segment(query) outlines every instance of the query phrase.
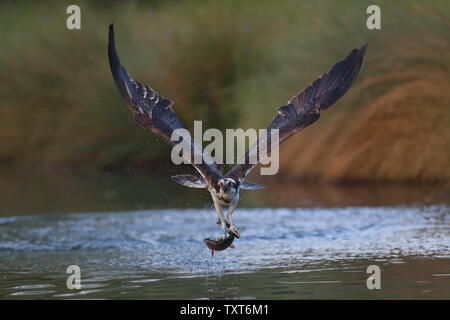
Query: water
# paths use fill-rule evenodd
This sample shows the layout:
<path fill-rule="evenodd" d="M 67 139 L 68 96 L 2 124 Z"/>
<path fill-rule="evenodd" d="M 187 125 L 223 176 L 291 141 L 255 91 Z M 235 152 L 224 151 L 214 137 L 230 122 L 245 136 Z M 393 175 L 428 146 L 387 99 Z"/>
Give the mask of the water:
<path fill-rule="evenodd" d="M 168 175 L 156 176 L 152 172 L 145 175 L 130 172 L 123 176 L 106 174 L 100 177 L 60 175 L 20 176 L 0 176 L 0 299 L 115 299 L 159 299 L 182 298 L 194 299 L 239 298 L 307 299 L 380 298 L 450 298 L 450 189 L 441 186 L 369 185 L 332 186 L 308 184 L 278 184 L 270 177 L 255 181 L 269 187 L 258 191 L 242 191 L 240 205 L 235 214 L 235 221 L 243 236 L 235 241 L 236 248 L 217 252 L 213 259 L 201 239 L 217 235 L 219 231 L 209 195 L 203 190 L 187 189 L 170 182 Z M 381 267 L 381 290 L 367 290 L 367 268 L 370 264 Z M 81 289 L 68 290 L 66 283 L 68 265 L 78 265 L 81 269 Z"/>
<path fill-rule="evenodd" d="M 236 248 L 217 252 L 213 259 L 201 240 L 219 233 L 212 209 L 157 209 L 109 212 L 0 217 L 0 299 L 28 298 L 53 299 L 81 298 L 122 299 L 218 299 L 324 299 L 419 298 L 450 299 L 450 212 L 448 204 L 383 206 L 371 207 L 359 206 L 300 208 L 239 208 L 234 217 L 243 237 L 234 241 Z M 381 290 L 368 290 L 366 284 L 366 268 L 372 264 L 381 267 Z M 81 289 L 68 290 L 66 268 L 70 265 L 78 265 L 81 269 Z"/>

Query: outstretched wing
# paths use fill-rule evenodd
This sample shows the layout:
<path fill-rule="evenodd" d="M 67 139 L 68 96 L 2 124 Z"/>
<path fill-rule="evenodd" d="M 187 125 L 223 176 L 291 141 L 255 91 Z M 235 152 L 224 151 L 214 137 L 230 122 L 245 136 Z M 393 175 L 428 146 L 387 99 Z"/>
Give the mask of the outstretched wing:
<path fill-rule="evenodd" d="M 127 103 L 133 114 L 135 122 L 143 128 L 154 133 L 166 141 L 173 146 L 180 141 L 172 141 L 171 137 L 174 130 L 183 128 L 183 127 L 172 109 L 173 101 L 159 95 L 159 93 L 146 85 L 132 79 L 126 70 L 121 64 L 115 46 L 114 31 L 112 23 L 109 27 L 109 35 L 108 54 L 111 71 L 116 84 L 122 96 Z M 187 143 L 191 151 L 190 155 L 183 153 L 183 157 L 199 171 L 205 181 L 210 181 L 220 175 L 218 168 L 211 156 L 202 150 L 202 148 L 189 136 L 183 136 L 183 143 Z"/>
<path fill-rule="evenodd" d="M 306 88 L 290 99 L 286 105 L 279 108 L 276 115 L 271 124 L 267 128 L 267 132 L 259 137 L 257 142 L 252 145 L 242 159 L 239 159 L 238 164 L 226 175 L 241 180 L 245 178 L 252 169 L 263 159 L 265 154 L 270 155 L 271 150 L 275 149 L 278 145 L 292 135 L 310 125 L 318 119 L 320 115 L 320 111 L 326 109 L 335 103 L 339 98 L 343 96 L 352 85 L 358 75 L 366 49 L 367 44 L 358 49 L 354 49 L 344 60 L 337 63 L 321 76 Z M 278 129 L 279 138 L 278 141 L 271 141 L 271 130 Z"/>
<path fill-rule="evenodd" d="M 253 190 L 257 190 L 265 188 L 264 186 L 254 183 L 249 182 L 247 181 L 243 181 L 240 186 L 240 189 Z"/>
<path fill-rule="evenodd" d="M 181 185 L 192 188 L 206 188 L 208 187 L 204 179 L 188 174 L 184 174 L 180 175 L 175 175 L 171 177 L 174 181 Z"/>

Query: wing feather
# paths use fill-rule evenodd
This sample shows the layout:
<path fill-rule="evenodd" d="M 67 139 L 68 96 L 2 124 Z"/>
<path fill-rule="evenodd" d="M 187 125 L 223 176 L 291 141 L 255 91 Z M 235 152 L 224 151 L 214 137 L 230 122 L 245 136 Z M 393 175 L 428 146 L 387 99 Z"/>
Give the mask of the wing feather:
<path fill-rule="evenodd" d="M 205 181 L 201 178 L 188 174 L 183 174 L 181 175 L 175 175 L 171 177 L 174 181 L 181 185 L 192 188 L 207 188 L 207 185 Z"/>
<path fill-rule="evenodd" d="M 109 35 L 108 54 L 111 71 L 115 82 L 122 96 L 127 103 L 133 114 L 134 121 L 143 128 L 152 132 L 173 146 L 180 142 L 171 140 L 172 134 L 176 129 L 183 129 L 182 125 L 176 116 L 172 107 L 174 102 L 162 96 L 156 91 L 148 86 L 132 79 L 126 70 L 121 64 L 116 50 L 113 25 L 109 26 Z M 190 136 L 184 137 L 184 141 L 191 149 L 191 155 L 182 154 L 187 161 L 195 167 L 206 181 L 216 180 L 221 176 L 217 166 L 211 156 L 200 147 Z M 202 159 L 201 163 L 195 163 L 193 159 Z"/>
<path fill-rule="evenodd" d="M 273 121 L 267 128 L 266 135 L 262 135 L 258 139 L 249 149 L 243 157 L 233 169 L 226 174 L 228 176 L 243 180 L 254 167 L 262 160 L 259 156 L 259 150 L 267 150 L 267 155 L 281 143 L 292 135 L 312 124 L 320 117 L 320 111 L 328 108 L 347 92 L 357 77 L 360 69 L 367 45 L 365 45 L 358 49 L 353 49 L 347 57 L 333 66 L 307 87 L 289 100 L 286 105 L 279 108 Z M 278 141 L 271 141 L 271 132 L 274 128 L 279 130 L 279 137 Z M 248 159 L 257 159 L 257 163 L 251 163 Z"/>

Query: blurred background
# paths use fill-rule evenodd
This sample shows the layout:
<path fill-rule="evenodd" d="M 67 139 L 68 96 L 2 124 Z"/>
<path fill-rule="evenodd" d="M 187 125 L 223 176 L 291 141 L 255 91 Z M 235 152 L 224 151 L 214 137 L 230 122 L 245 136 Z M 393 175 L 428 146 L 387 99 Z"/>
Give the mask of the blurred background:
<path fill-rule="evenodd" d="M 73 1 L 2 1 L 0 5 L 0 165 L 0 215 L 123 210 L 168 207 L 210 207 L 209 194 L 184 188 L 170 181 L 170 175 L 191 170 L 187 167 L 175 167 L 170 160 L 170 148 L 162 141 L 128 121 L 130 115 L 113 82 L 107 59 L 107 28 L 110 23 L 115 23 L 117 47 L 123 63 L 134 78 L 148 84 L 175 102 L 174 110 L 187 128 L 192 128 L 194 120 L 203 120 L 204 128 L 265 128 L 273 118 L 275 110 L 353 49 L 368 42 L 368 49 L 360 76 L 350 91 L 316 123 L 291 139 L 280 147 L 280 173 L 275 176 L 260 176 L 255 169 L 250 179 L 270 187 L 264 191 L 247 192 L 242 206 L 296 206 L 396 205 L 406 203 L 448 203 L 450 172 L 450 6 L 447 0 L 419 1 L 200 1 L 76 1 L 81 9 L 81 30 L 68 30 L 66 9 Z M 366 8 L 371 4 L 379 4 L 382 14 L 381 30 L 368 30 Z"/>
<path fill-rule="evenodd" d="M 450 18 L 450 0 L 405 1 L 258 0 L 100 1 L 2 1 L 0 10 L 0 299 L 114 298 L 267 299 L 400 299 L 449 299 L 450 280 Z M 119 56 L 133 78 L 144 82 L 175 102 L 175 112 L 187 128 L 192 129 L 194 120 L 203 120 L 204 128 L 265 128 L 275 115 L 275 110 L 352 50 L 368 42 L 368 48 L 359 77 L 347 94 L 321 116 L 320 120 L 280 146 L 280 174 L 262 177 L 256 169 L 248 179 L 268 187 L 258 191 L 242 191 L 235 221 L 243 236 L 235 241 L 236 249 L 221 251 L 212 258 L 201 239 L 217 236 L 219 230 L 208 191 L 185 188 L 169 180 L 172 174 L 194 172 L 190 166 L 176 166 L 171 163 L 169 145 L 127 120 L 132 116 L 113 82 L 107 58 L 108 25 L 114 22 Z M 377 264 L 382 272 L 382 290 L 368 290 L 366 267 Z M 73 264 L 82 268 L 82 289 L 68 290 L 66 268 Z M 81 30 L 66 29 L 67 7 L 74 3 L 81 7 Z M 368 30 L 366 8 L 374 3 L 381 7 L 381 30 Z"/>

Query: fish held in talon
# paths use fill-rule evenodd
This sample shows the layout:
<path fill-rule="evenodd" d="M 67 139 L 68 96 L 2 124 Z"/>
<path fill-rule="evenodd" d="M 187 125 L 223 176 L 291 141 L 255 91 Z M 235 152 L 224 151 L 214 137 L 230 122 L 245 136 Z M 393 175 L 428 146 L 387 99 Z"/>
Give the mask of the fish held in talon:
<path fill-rule="evenodd" d="M 234 235 L 231 234 L 227 236 L 227 237 L 215 239 L 211 239 L 207 238 L 203 240 L 205 244 L 211 251 L 212 256 L 214 255 L 214 251 L 222 251 L 228 248 L 228 247 L 235 248 L 233 244 L 234 239 L 235 239 Z"/>
<path fill-rule="evenodd" d="M 230 248 L 236 248 L 233 244 L 234 239 L 237 238 L 236 233 L 230 231 L 231 226 L 229 222 L 225 221 L 226 228 L 222 229 L 222 233 L 219 235 L 217 239 L 213 239 L 207 238 L 204 239 L 204 242 L 206 245 L 211 251 L 211 256 L 214 256 L 214 251 L 220 251 L 224 250 L 229 247 Z M 220 220 L 219 222 L 218 220 L 217 224 L 221 224 Z M 237 228 L 236 231 L 238 233 Z"/>
<path fill-rule="evenodd" d="M 230 171 L 223 173 L 210 153 L 195 141 L 176 116 L 173 108 L 174 102 L 160 95 L 157 91 L 146 85 L 133 79 L 127 71 L 121 64 L 116 49 L 113 24 L 109 26 L 109 34 L 108 53 L 110 68 L 116 85 L 132 113 L 134 122 L 141 127 L 157 135 L 171 145 L 176 155 L 180 156 L 181 151 L 183 163 L 189 163 L 198 171 L 198 175 L 185 174 L 172 176 L 172 180 L 186 187 L 192 188 L 207 189 L 211 196 L 223 235 L 217 239 L 204 239 L 205 244 L 213 253 L 230 247 L 235 238 L 240 238 L 240 233 L 233 223 L 232 216 L 238 204 L 241 190 L 258 190 L 264 186 L 246 181 L 248 174 L 261 163 L 265 165 L 268 157 L 278 151 L 278 145 L 291 136 L 312 124 L 319 119 L 321 112 L 330 107 L 348 91 L 358 76 L 366 50 L 367 45 L 352 50 L 346 58 L 338 62 L 304 89 L 290 99 L 278 109 L 271 123 L 248 149 L 248 150 Z M 226 217 L 221 209 L 227 208 Z M 261 174 L 276 174 L 276 172 Z"/>

